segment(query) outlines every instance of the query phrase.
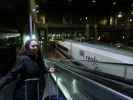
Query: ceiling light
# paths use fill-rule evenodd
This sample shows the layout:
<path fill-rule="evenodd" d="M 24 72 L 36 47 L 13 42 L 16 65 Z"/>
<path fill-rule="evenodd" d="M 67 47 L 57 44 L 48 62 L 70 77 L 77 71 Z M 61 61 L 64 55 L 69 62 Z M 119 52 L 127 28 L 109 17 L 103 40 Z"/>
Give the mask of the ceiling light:
<path fill-rule="evenodd" d="M 37 10 L 35 8 L 31 10 L 34 12 Z"/>
<path fill-rule="evenodd" d="M 96 3 L 96 0 L 92 0 L 92 3 Z"/>
<path fill-rule="evenodd" d="M 85 17 L 86 20 L 89 18 Z"/>
<path fill-rule="evenodd" d="M 39 13 L 39 10 L 37 10 L 36 13 Z"/>
<path fill-rule="evenodd" d="M 116 5 L 116 2 L 114 0 L 113 5 Z"/>
<path fill-rule="evenodd" d="M 117 16 L 118 18 L 122 18 L 123 17 L 122 12 L 119 12 Z"/>
<path fill-rule="evenodd" d="M 132 22 L 133 20 L 133 18 L 132 20 L 130 17 L 129 22 Z"/>
<path fill-rule="evenodd" d="M 118 18 L 122 18 L 122 14 L 118 14 Z"/>

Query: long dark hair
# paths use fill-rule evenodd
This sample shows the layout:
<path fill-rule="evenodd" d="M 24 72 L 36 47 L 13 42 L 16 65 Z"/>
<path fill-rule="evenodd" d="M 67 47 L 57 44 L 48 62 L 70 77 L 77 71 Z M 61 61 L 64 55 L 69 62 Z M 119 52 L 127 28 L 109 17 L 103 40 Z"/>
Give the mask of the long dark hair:
<path fill-rule="evenodd" d="M 40 59 L 41 61 L 42 57 L 41 48 L 39 42 L 38 41 L 34 39 L 31 39 L 27 41 L 26 42 L 22 47 L 19 53 L 18 52 L 19 57 L 21 55 L 25 55 L 31 57 L 33 60 L 34 58 L 34 56 L 31 51 L 29 47 L 29 46 L 32 41 L 36 41 L 39 45 L 38 46 L 38 59 L 37 57 L 38 61 Z"/>

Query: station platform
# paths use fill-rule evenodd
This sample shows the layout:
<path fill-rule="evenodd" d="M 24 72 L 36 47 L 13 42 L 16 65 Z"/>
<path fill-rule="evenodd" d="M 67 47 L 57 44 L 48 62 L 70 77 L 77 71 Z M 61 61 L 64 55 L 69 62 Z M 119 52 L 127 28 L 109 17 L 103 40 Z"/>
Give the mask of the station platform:
<path fill-rule="evenodd" d="M 50 59 L 44 59 L 46 68 L 47 67 L 52 67 L 56 68 L 56 71 L 53 73 L 48 74 L 43 77 L 46 79 L 46 82 L 42 100 L 133 100 L 132 92 L 132 87 L 129 89 L 128 88 L 128 86 L 126 87 L 120 87 L 122 88 L 126 91 L 124 92 L 118 90 L 119 85 L 117 82 L 117 85 L 113 83 L 109 83 L 110 81 L 106 82 L 106 80 L 104 80 L 98 75 L 99 77 L 91 75 L 87 68 L 84 72 L 82 69 L 86 67 L 80 66 L 82 65 L 77 65 L 69 61 L 56 60 Z M 5 87 L 0 91 L 0 100 L 13 100 L 13 93 L 15 85 L 15 81 Z M 103 81 L 101 81 L 95 80 L 95 78 L 101 80 Z M 126 92 L 127 88 L 129 91 L 130 90 L 130 94 L 128 91 Z M 108 85 L 108 84 L 112 84 L 113 85 Z M 29 99 L 24 99 L 27 100 L 31 100 Z M 31 96 L 30 94 L 29 96 Z M 38 98 L 37 100 L 39 100 Z M 107 84 L 104 84 L 105 83 Z M 117 86 L 114 86 L 115 85 Z M 37 94 L 36 95 L 37 97 Z"/>
<path fill-rule="evenodd" d="M 88 68 L 82 64 L 77 61 L 73 59 L 65 59 L 61 53 L 56 50 L 56 48 L 51 48 L 49 49 L 48 58 L 50 59 L 44 59 L 45 65 L 47 67 L 53 67 L 57 70 L 53 73 L 51 73 L 44 75 L 44 77 L 46 80 L 46 84 L 44 84 L 45 86 L 44 91 L 42 96 L 42 100 L 133 100 L 133 81 L 131 80 L 121 79 L 123 78 L 112 76 L 114 75 L 107 74 L 99 71 L 99 69 L 92 70 Z M 16 81 L 14 81 L 3 88 L 0 92 L 0 100 L 13 100 L 13 92 L 15 88 Z M 97 63 L 96 65 L 90 62 L 91 63 L 90 66 L 93 67 L 97 65 L 98 66 L 102 66 L 106 68 L 110 66 L 116 67 L 115 66 L 115 64 L 107 63 Z M 29 96 L 33 96 L 37 97 L 39 95 L 36 93 L 33 95 L 27 95 Z M 32 100 L 30 99 L 24 98 L 26 99 L 24 100 Z M 30 91 L 31 93 L 35 91 Z M 36 81 L 34 80 L 29 80 L 32 81 Z M 37 100 L 41 100 L 39 99 L 34 99 Z M 37 89 L 36 89 L 37 91 L 39 90 Z"/>

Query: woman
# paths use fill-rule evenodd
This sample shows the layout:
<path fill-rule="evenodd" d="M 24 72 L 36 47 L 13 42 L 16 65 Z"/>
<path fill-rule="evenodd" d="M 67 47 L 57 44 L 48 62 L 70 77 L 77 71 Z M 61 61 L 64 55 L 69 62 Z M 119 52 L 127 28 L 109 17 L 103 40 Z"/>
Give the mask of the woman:
<path fill-rule="evenodd" d="M 9 72 L 6 76 L 1 79 L 0 84 L 1 88 L 5 86 L 5 85 L 10 83 L 12 81 L 17 79 L 18 80 L 19 78 L 19 81 L 17 81 L 15 90 L 14 95 L 14 99 L 12 100 L 25 100 L 25 93 L 24 95 L 25 87 L 25 80 L 29 79 L 31 80 L 38 79 L 40 85 L 39 86 L 40 91 L 39 89 L 40 98 L 42 97 L 43 89 L 44 91 L 45 82 L 44 77 L 43 77 L 45 73 L 52 72 L 54 72 L 54 69 L 52 68 L 48 70 L 46 68 L 44 65 L 43 59 L 41 54 L 41 50 L 39 44 L 37 40 L 31 40 L 27 41 L 22 49 L 19 53 L 17 57 L 16 63 L 14 68 L 13 68 L 11 72 Z M 36 99 L 31 97 L 30 99 L 34 100 Z M 33 89 L 30 90 L 35 93 Z M 30 94 L 28 95 L 32 95 L 34 94 Z M 33 86 L 32 88 L 34 88 Z"/>

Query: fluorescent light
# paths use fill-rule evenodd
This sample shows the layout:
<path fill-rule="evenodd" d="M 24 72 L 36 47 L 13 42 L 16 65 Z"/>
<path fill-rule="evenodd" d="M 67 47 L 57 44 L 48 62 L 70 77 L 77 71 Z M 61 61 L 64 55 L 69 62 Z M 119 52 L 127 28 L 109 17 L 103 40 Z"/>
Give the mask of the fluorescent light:
<path fill-rule="evenodd" d="M 117 16 L 118 18 L 122 18 L 123 17 L 122 12 L 119 12 Z"/>

